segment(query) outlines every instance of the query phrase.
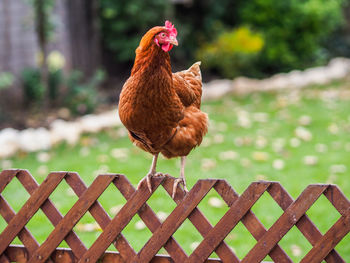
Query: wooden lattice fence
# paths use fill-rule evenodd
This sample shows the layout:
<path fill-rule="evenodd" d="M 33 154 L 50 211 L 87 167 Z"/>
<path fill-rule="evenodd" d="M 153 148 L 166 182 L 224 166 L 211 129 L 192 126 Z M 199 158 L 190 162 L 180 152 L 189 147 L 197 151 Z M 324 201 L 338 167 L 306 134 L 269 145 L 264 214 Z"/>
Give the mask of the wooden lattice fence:
<path fill-rule="evenodd" d="M 345 262 L 334 248 L 350 231 L 350 203 L 336 185 L 310 184 L 295 201 L 278 182 L 254 182 L 239 196 L 226 181 L 213 179 L 199 180 L 186 195 L 179 186 L 174 199 L 177 206 L 162 223 L 146 202 L 152 195 L 143 181 L 138 192 L 124 175 L 113 174 L 99 175 L 88 188 L 76 172 L 52 172 L 39 186 L 31 174 L 24 170 L 5 170 L 0 175 L 0 194 L 14 177 L 18 179 L 30 196 L 21 209 L 16 214 L 4 197 L 0 195 L 0 213 L 8 224 L 0 235 L 0 262 L 150 262 L 249 262 L 261 262 L 268 255 L 276 262 L 293 262 L 278 243 L 295 225 L 311 244 L 312 248 L 300 262 Z M 324 195 L 341 215 L 334 225 L 323 236 L 305 213 L 321 195 Z M 241 261 L 230 247 L 225 243 L 224 239 L 240 221 L 258 242 Z M 257 201 L 267 191 L 284 212 L 267 231 L 263 225 L 250 209 Z M 212 188 L 222 197 L 229 209 L 216 225 L 213 227 L 197 206 Z M 138 214 L 153 234 L 138 253 L 134 250 L 121 232 L 128 224 L 135 214 Z M 103 231 L 90 248 L 86 248 L 72 229 L 88 210 Z M 186 253 L 172 236 L 187 218 L 204 238 L 190 256 Z M 48 197 L 64 179 L 79 198 L 64 218 Z M 127 201 L 112 220 L 97 200 L 110 184 L 114 184 Z M 43 243 L 39 244 L 26 227 L 27 223 L 40 208 L 55 227 Z M 171 197 L 174 177 L 157 177 L 152 180 L 154 191 L 161 185 Z M 21 240 L 24 246 L 10 245 L 16 236 Z M 71 249 L 57 248 L 64 239 Z M 106 252 L 111 243 L 119 252 Z M 169 255 L 156 255 L 163 246 Z M 219 259 L 207 259 L 215 251 Z"/>

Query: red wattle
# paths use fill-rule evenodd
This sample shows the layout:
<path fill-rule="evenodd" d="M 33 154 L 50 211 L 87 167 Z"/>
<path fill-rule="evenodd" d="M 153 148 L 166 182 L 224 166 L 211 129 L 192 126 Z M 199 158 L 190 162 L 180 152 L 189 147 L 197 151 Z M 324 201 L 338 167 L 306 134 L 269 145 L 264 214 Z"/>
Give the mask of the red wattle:
<path fill-rule="evenodd" d="M 162 45 L 162 47 L 163 51 L 167 52 L 171 50 L 173 47 L 173 45 L 169 43 L 167 44 Z"/>

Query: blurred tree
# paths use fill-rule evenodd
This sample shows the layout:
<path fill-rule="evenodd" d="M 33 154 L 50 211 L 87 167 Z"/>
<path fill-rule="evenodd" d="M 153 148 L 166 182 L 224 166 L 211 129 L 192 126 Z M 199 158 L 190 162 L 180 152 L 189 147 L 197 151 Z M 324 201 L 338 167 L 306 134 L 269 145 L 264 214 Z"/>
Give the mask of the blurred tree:
<path fill-rule="evenodd" d="M 84 78 L 87 79 L 93 76 L 100 67 L 101 63 L 100 59 L 101 55 L 100 48 L 101 50 L 100 41 L 101 42 L 98 22 L 99 22 L 99 0 L 75 0 L 73 1 L 65 1 L 67 12 L 67 22 L 69 34 L 71 50 L 71 60 L 72 68 L 80 70 L 84 73 Z"/>
<path fill-rule="evenodd" d="M 49 92 L 48 88 L 49 76 L 47 61 L 48 51 L 48 43 L 53 31 L 54 26 L 50 18 L 52 14 L 53 9 L 55 2 L 54 0 L 33 0 L 34 11 L 35 15 L 35 23 L 38 42 L 39 47 L 40 51 L 40 55 L 39 62 L 41 66 L 41 82 L 44 88 L 44 107 L 47 108 L 49 103 Z"/>

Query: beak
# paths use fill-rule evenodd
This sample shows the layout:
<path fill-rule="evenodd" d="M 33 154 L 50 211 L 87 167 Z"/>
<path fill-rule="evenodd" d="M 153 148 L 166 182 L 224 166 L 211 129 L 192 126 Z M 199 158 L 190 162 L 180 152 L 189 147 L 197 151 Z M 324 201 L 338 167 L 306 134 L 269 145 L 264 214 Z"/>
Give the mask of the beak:
<path fill-rule="evenodd" d="M 173 45 L 178 46 L 178 42 L 176 38 L 176 37 L 171 36 L 169 40 L 169 43 Z"/>

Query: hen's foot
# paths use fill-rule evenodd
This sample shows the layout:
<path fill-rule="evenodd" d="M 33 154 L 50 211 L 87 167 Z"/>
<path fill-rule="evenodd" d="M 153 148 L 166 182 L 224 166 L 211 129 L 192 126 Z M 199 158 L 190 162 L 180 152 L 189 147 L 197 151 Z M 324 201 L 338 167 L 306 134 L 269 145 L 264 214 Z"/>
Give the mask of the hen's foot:
<path fill-rule="evenodd" d="M 176 190 L 178 186 L 178 185 L 180 182 L 183 186 L 183 190 L 187 193 L 189 192 L 186 185 L 186 181 L 182 178 L 176 178 L 174 181 L 174 183 L 172 192 L 172 196 L 173 200 L 175 198 Z"/>
<path fill-rule="evenodd" d="M 137 187 L 137 189 L 138 191 L 143 181 L 146 179 L 146 183 L 148 188 L 151 193 L 152 193 L 152 189 L 151 178 L 155 176 L 163 176 L 163 174 L 158 172 L 156 173 L 148 173 L 139 183 Z"/>

